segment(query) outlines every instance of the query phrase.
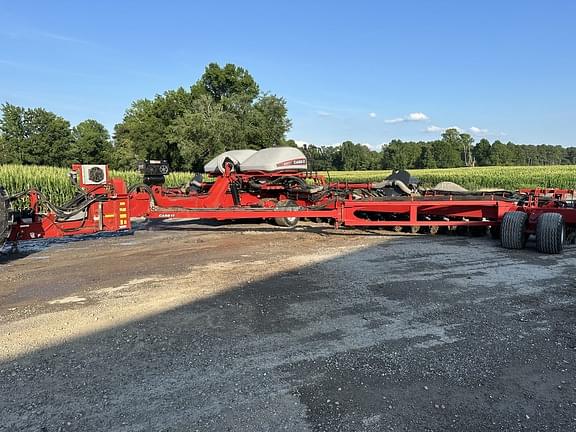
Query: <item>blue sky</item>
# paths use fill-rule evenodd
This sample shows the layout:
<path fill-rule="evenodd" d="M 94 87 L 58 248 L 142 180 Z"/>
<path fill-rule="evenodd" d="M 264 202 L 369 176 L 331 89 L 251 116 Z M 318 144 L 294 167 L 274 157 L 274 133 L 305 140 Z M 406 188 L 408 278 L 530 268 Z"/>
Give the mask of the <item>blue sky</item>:
<path fill-rule="evenodd" d="M 424 140 L 437 138 L 443 128 L 456 126 L 479 137 L 520 143 L 576 145 L 576 1 L 385 1 L 187 2 L 37 1 L 17 2 L 0 0 L 0 102 L 50 109 L 74 123 L 93 117 L 111 129 L 134 99 L 148 97 L 179 86 L 189 87 L 199 78 L 208 62 L 233 63 L 247 68 L 264 90 L 286 98 L 293 125 L 289 138 L 321 145 L 332 145 L 348 139 L 377 147 L 393 138 Z"/>

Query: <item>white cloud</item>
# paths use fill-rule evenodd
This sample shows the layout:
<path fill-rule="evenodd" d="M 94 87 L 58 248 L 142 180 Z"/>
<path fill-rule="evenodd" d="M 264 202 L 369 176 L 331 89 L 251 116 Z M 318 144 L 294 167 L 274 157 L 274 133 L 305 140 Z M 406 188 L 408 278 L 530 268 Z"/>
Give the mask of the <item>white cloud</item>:
<path fill-rule="evenodd" d="M 404 122 L 406 120 L 403 118 L 396 118 L 392 119 L 388 119 L 384 121 L 385 123 L 392 124 Z"/>
<path fill-rule="evenodd" d="M 410 113 L 405 117 L 389 119 L 385 120 L 385 123 L 393 124 L 397 123 L 408 122 L 416 122 L 429 120 L 429 117 L 425 114 L 421 112 L 414 112 Z"/>
<path fill-rule="evenodd" d="M 431 126 L 426 127 L 425 131 L 431 133 L 436 133 L 444 130 L 444 129 L 438 126 L 433 125 L 429 125 Z"/>
<path fill-rule="evenodd" d="M 362 143 L 360 144 L 367 147 L 371 150 L 378 150 L 377 146 L 375 146 L 369 143 Z"/>
<path fill-rule="evenodd" d="M 425 114 L 421 112 L 412 112 L 414 113 L 410 113 L 406 118 L 407 121 L 424 121 L 429 119 L 429 117 Z"/>
<path fill-rule="evenodd" d="M 305 146 L 305 145 L 309 145 L 309 143 L 305 141 L 301 140 L 294 140 L 294 141 L 296 145 L 296 146 L 301 148 Z"/>
<path fill-rule="evenodd" d="M 328 117 L 333 115 L 332 113 L 325 111 L 317 111 L 316 113 L 320 116 L 324 117 Z"/>
<path fill-rule="evenodd" d="M 376 118 L 377 114 L 375 112 L 371 112 L 367 115 L 371 118 Z"/>
<path fill-rule="evenodd" d="M 477 135 L 487 134 L 488 132 L 488 130 L 486 129 L 480 128 L 473 126 L 469 128 L 469 130 L 472 134 Z"/>
<path fill-rule="evenodd" d="M 434 125 L 430 125 L 424 129 L 424 132 L 431 133 L 437 133 L 446 131 L 448 129 L 455 129 L 459 132 L 461 133 L 463 131 L 460 127 L 456 126 L 446 127 L 441 127 Z"/>

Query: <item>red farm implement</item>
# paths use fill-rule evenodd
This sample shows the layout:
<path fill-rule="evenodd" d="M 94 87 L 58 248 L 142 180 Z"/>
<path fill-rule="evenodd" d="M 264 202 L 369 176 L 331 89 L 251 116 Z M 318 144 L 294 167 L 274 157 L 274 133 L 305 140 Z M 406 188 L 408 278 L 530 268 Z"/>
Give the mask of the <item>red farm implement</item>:
<path fill-rule="evenodd" d="M 537 250 L 546 253 L 560 253 L 567 237 L 576 228 L 576 212 L 573 190 L 543 189 L 490 192 L 472 192 L 446 188 L 424 189 L 406 172 L 397 172 L 381 182 L 363 183 L 334 183 L 308 171 L 306 158 L 296 148 L 274 148 L 265 150 L 226 152 L 206 165 L 205 171 L 212 176 L 211 181 L 204 181 L 201 175 L 196 176 L 189 184 L 178 188 L 164 187 L 164 177 L 168 172 L 168 166 L 161 162 L 148 162 L 141 166 L 144 176 L 144 183 L 128 187 L 122 179 L 110 178 L 106 165 L 73 165 L 71 178 L 78 190 L 77 195 L 63 207 L 52 204 L 36 189 L 10 195 L 0 187 L 0 246 L 6 241 L 18 241 L 130 230 L 132 218 L 163 219 L 198 219 L 229 220 L 250 219 L 274 222 L 280 226 L 293 227 L 301 219 L 332 224 L 335 228 L 346 227 L 378 227 L 435 233 L 442 229 L 465 229 L 478 232 L 490 231 L 500 237 L 502 246 L 511 249 L 522 249 L 530 235 L 535 235 Z M 11 209 L 11 201 L 28 196 L 29 208 L 22 210 Z"/>

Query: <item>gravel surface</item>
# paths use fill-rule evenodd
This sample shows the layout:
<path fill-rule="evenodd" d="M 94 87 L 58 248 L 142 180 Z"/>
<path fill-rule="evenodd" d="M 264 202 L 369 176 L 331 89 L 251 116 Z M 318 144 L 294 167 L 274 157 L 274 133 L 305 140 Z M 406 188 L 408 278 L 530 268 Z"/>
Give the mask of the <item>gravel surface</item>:
<path fill-rule="evenodd" d="M 561 256 L 541 255 L 532 250 L 504 251 L 491 239 L 451 236 L 390 235 L 385 232 L 334 231 L 328 228 L 285 231 L 271 227 L 250 225 L 212 227 L 192 224 L 153 225 L 132 235 L 42 244 L 0 260 L 0 431 L 388 431 L 493 431 L 576 431 L 576 248 L 569 246 Z"/>

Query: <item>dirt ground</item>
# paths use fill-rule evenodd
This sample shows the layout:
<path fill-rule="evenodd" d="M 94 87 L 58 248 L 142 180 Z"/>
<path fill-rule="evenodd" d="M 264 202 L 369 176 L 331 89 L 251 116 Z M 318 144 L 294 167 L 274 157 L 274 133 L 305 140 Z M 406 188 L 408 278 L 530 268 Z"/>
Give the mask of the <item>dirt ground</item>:
<path fill-rule="evenodd" d="M 393 235 L 383 231 L 363 232 L 306 227 L 288 231 L 266 225 L 200 225 L 193 223 L 150 224 L 128 235 L 23 245 L 19 254 L 0 258 L 0 431 L 402 431 L 489 430 L 576 431 L 576 248 L 572 245 L 560 256 L 538 254 L 533 248 L 522 251 L 503 250 L 491 239 L 452 236 Z"/>

